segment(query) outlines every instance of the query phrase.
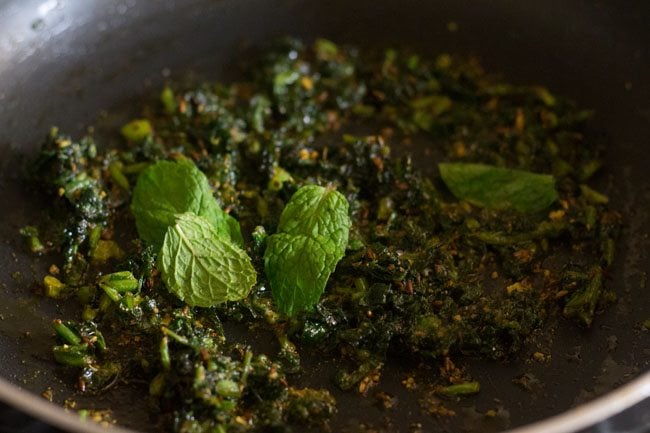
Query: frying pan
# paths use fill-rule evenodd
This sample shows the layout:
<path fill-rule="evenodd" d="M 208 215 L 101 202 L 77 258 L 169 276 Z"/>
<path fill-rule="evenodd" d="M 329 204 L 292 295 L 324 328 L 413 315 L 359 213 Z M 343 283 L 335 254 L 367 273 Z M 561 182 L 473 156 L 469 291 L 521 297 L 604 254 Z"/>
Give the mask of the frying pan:
<path fill-rule="evenodd" d="M 25 183 L 20 169 L 37 152 L 41 139 L 53 124 L 78 137 L 90 125 L 116 125 L 139 112 L 134 109 L 168 79 L 214 80 L 235 78 L 242 48 L 261 45 L 278 36 L 291 35 L 308 39 L 320 36 L 365 47 L 409 47 L 429 56 L 443 51 L 477 56 L 488 71 L 499 72 L 512 83 L 542 84 L 597 111 L 590 138 L 608 144 L 607 169 L 600 176 L 601 187 L 611 196 L 612 207 L 622 211 L 626 224 L 608 284 L 617 291 L 618 302 L 597 317 L 591 329 L 583 329 L 564 321 L 555 333 L 551 360 L 543 366 L 521 358 L 506 365 L 469 359 L 461 361 L 481 383 L 481 394 L 458 403 L 458 416 L 448 421 L 422 414 L 416 394 L 405 391 L 399 382 L 409 365 L 392 359 L 380 386 L 398 397 L 397 409 L 384 413 L 365 398 L 338 392 L 339 413 L 332 426 L 335 432 L 364 422 L 389 431 L 408 431 L 420 422 L 424 431 L 463 431 L 479 418 L 475 431 L 496 431 L 542 421 L 519 430 L 529 432 L 600 431 L 646 431 L 650 423 L 650 365 L 650 337 L 640 323 L 650 318 L 650 297 L 647 293 L 650 209 L 650 1 L 547 0 L 543 1 L 373 0 L 264 0 L 178 1 L 4 0 L 0 5 L 0 249 L 0 399 L 70 431 L 100 431 L 96 426 L 79 421 L 39 396 L 49 388 L 56 404 L 72 397 L 79 408 L 112 408 L 120 427 L 155 431 L 156 422 L 147 415 L 147 401 L 136 394 L 137 384 L 127 384 L 103 396 L 91 397 L 75 394 L 73 373 L 54 364 L 51 358 L 51 318 L 74 314 L 74 306 L 35 296 L 39 281 L 54 257 L 34 258 L 26 252 L 17 230 L 46 211 L 44 193 Z M 306 371 L 296 382 L 328 387 L 335 364 L 306 358 Z M 530 393 L 516 386 L 511 380 L 525 373 L 536 375 L 541 385 Z M 492 421 L 476 416 L 490 408 L 502 408 Z M 96 136 L 109 146 L 113 139 L 98 126 Z"/>

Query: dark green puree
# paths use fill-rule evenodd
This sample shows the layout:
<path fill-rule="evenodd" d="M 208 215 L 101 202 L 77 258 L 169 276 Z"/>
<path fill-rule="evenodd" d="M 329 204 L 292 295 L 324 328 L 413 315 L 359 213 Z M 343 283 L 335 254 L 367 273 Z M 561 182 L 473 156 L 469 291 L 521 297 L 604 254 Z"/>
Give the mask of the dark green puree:
<path fill-rule="evenodd" d="M 134 378 L 147 380 L 152 410 L 167 429 L 182 432 L 302 431 L 303 426 L 325 426 L 336 411 L 336 401 L 328 390 L 293 387 L 292 376 L 301 370 L 300 354 L 314 353 L 339 362 L 339 373 L 331 379 L 343 390 L 370 396 L 391 354 L 444 365 L 434 381 L 438 415 L 449 415 L 443 400 L 481 392 L 470 371 L 453 366 L 462 357 L 507 361 L 532 344 L 531 336 L 559 317 L 571 318 L 575 326 L 590 326 L 597 308 L 614 298 L 604 283 L 622 218 L 607 207 L 608 198 L 597 190 L 591 177 L 601 168 L 601 149 L 584 140 L 582 132 L 590 113 L 540 87 L 509 85 L 484 73 L 478 63 L 444 54 L 430 60 L 397 50 L 369 56 L 322 39 L 310 45 L 287 39 L 264 52 L 241 81 L 204 85 L 190 90 L 171 84 L 161 91 L 160 103 L 122 128 L 123 145 L 105 149 L 99 137 L 71 138 L 53 128 L 34 167 L 35 182 L 51 192 L 53 212 L 62 216 L 54 226 L 40 228 L 37 221 L 21 230 L 34 253 L 50 253 L 59 260 L 44 279 L 45 296 L 78 299 L 80 315 L 54 321 L 53 360 L 79 373 L 79 391 L 96 394 Z M 224 335 L 223 324 L 238 323 L 254 334 L 264 327 L 275 335 L 280 352 L 262 353 Z M 417 159 L 408 155 L 415 141 L 425 144 Z"/>

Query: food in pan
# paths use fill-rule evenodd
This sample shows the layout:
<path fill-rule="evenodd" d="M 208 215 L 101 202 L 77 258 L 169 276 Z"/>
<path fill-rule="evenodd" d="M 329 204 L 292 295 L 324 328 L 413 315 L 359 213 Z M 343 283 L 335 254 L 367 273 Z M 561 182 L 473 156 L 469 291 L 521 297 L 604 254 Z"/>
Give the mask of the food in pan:
<path fill-rule="evenodd" d="M 78 372 L 78 391 L 94 394 L 140 380 L 161 428 L 182 432 L 285 431 L 294 426 L 326 426 L 337 407 L 331 391 L 292 384 L 301 367 L 301 353 L 337 361 L 338 373 L 331 378 L 338 388 L 391 404 L 391 396 L 373 392 L 389 355 L 441 366 L 424 406 L 439 416 L 454 416 L 444 401 L 481 392 L 470 370 L 455 367 L 454 361 L 468 356 L 505 362 L 517 356 L 545 357 L 537 336 L 559 320 L 589 327 L 600 309 L 615 298 L 606 281 L 622 219 L 592 181 L 602 164 L 600 147 L 582 139 L 590 113 L 538 86 L 511 85 L 485 73 L 477 62 L 442 54 L 431 60 L 397 49 L 370 55 L 320 39 L 309 45 L 289 38 L 263 53 L 238 81 L 189 88 L 173 83 L 163 88 L 159 101 L 120 129 L 120 139 L 89 136 L 73 138 L 53 127 L 33 168 L 34 180 L 51 193 L 54 222 L 34 222 L 22 230 L 33 252 L 51 254 L 55 263 L 43 280 L 45 296 L 78 301 L 80 315 L 54 320 L 53 360 Z M 262 352 L 228 330 L 234 328 L 275 341 Z M 419 378 L 408 377 L 403 385 L 412 388 Z"/>

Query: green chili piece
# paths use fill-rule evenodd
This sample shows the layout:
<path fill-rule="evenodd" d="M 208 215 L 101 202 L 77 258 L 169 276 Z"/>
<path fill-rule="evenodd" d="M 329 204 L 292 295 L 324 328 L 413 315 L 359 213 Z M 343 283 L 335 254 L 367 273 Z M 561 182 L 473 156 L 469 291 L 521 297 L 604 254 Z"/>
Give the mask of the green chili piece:
<path fill-rule="evenodd" d="M 122 170 L 124 165 L 119 161 L 115 161 L 109 165 L 108 170 L 114 182 L 121 187 L 126 190 L 130 190 L 130 185 L 128 180 L 124 174 Z"/>
<path fill-rule="evenodd" d="M 104 291 L 100 297 L 98 310 L 103 313 L 107 312 L 110 308 L 113 302 L 119 302 L 120 297 L 118 293 L 113 290 L 108 289 L 111 291 L 111 295 L 107 294 L 105 288 Z M 111 296 L 116 297 L 115 301 Z"/>
<path fill-rule="evenodd" d="M 240 380 L 241 388 L 242 389 L 246 387 L 248 377 L 250 373 L 253 354 L 249 349 L 245 354 L 242 364 L 242 371 Z"/>
<path fill-rule="evenodd" d="M 171 337 L 172 339 L 181 344 L 188 345 L 190 344 L 186 337 L 180 335 L 166 327 L 161 327 L 162 332 L 167 336 Z"/>
<path fill-rule="evenodd" d="M 58 278 L 48 275 L 44 277 L 43 282 L 45 290 L 45 296 L 55 299 L 61 297 L 67 287 Z"/>
<path fill-rule="evenodd" d="M 106 342 L 104 337 L 102 333 L 100 332 L 96 332 L 95 335 L 96 341 L 95 339 L 94 346 L 101 352 L 105 351 L 107 348 Z"/>
<path fill-rule="evenodd" d="M 161 396 L 164 391 L 165 387 L 166 375 L 165 373 L 161 372 L 152 379 L 149 385 L 149 394 L 154 397 Z"/>
<path fill-rule="evenodd" d="M 59 319 L 55 319 L 52 325 L 57 334 L 67 343 L 73 345 L 77 345 L 81 343 L 81 338 L 76 332 L 71 329 L 66 325 Z"/>
<path fill-rule="evenodd" d="M 595 204 L 606 204 L 609 202 L 609 198 L 603 194 L 591 188 L 587 184 L 582 184 L 579 186 L 582 194 L 590 203 Z"/>
<path fill-rule="evenodd" d="M 91 252 L 94 251 L 101 237 L 102 230 L 103 230 L 102 226 L 98 225 L 94 225 L 91 229 L 89 235 L 89 248 Z"/>
<path fill-rule="evenodd" d="M 53 349 L 53 354 L 56 361 L 64 365 L 75 367 L 83 367 L 88 365 L 92 362 L 92 358 L 87 353 L 87 345 L 75 345 L 71 346 L 67 345 L 62 346 L 55 346 Z"/>
<path fill-rule="evenodd" d="M 177 110 L 177 106 L 173 91 L 169 86 L 165 86 L 162 91 L 160 95 L 160 99 L 163 106 L 164 110 L 167 114 L 172 114 Z"/>
<path fill-rule="evenodd" d="M 134 142 L 138 142 L 142 141 L 151 135 L 153 131 L 153 129 L 149 121 L 145 119 L 135 119 L 130 122 L 124 125 L 120 130 L 123 136 L 129 141 Z"/>
<path fill-rule="evenodd" d="M 164 370 L 169 370 L 171 367 L 171 360 L 169 350 L 169 341 L 167 336 L 163 336 L 161 340 L 159 349 L 160 353 L 161 364 Z"/>
<path fill-rule="evenodd" d="M 97 317 L 98 309 L 95 309 L 88 305 L 86 305 L 83 310 L 82 313 L 82 319 L 85 321 L 93 321 Z"/>
<path fill-rule="evenodd" d="M 46 249 L 39 238 L 39 233 L 38 229 L 34 226 L 26 226 L 20 229 L 19 233 L 23 236 L 28 240 L 29 247 L 32 253 L 41 253 Z"/>
<path fill-rule="evenodd" d="M 122 297 L 118 291 L 112 287 L 108 285 L 101 285 L 100 283 L 100 286 L 109 299 L 117 303 L 122 299 Z M 101 299 L 100 301 L 100 307 L 102 304 Z"/>
<path fill-rule="evenodd" d="M 476 394 L 480 391 L 480 383 L 476 381 L 467 382 L 441 387 L 436 388 L 435 392 L 440 395 L 451 397 L 460 396 L 464 396 Z"/>
<path fill-rule="evenodd" d="M 118 293 L 132 292 L 137 290 L 140 288 L 140 284 L 130 271 L 121 271 L 119 272 L 113 273 L 102 276 L 99 281 L 99 285 L 104 289 L 109 288 Z"/>

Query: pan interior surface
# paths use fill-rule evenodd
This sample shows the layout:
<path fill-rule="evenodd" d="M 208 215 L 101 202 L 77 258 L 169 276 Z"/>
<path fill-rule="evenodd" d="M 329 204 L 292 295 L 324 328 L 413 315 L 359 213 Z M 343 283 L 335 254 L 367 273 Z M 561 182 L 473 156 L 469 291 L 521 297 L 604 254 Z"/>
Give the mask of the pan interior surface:
<path fill-rule="evenodd" d="M 612 1 L 485 2 L 425 1 L 301 1 L 293 0 L 112 2 L 7 0 L 0 8 L 0 103 L 0 199 L 6 203 L 0 227 L 0 284 L 5 300 L 0 307 L 0 355 L 4 378 L 38 395 L 50 387 L 58 404 L 72 396 L 83 407 L 112 408 L 121 426 L 149 431 L 154 423 L 146 416 L 147 402 L 127 388 L 98 397 L 75 395 L 72 374 L 52 363 L 50 321 L 76 307 L 36 296 L 39 281 L 52 259 L 47 257 L 35 260 L 26 251 L 17 230 L 43 210 L 41 193 L 26 185 L 20 167 L 37 153 L 41 140 L 53 124 L 78 137 L 90 125 L 117 125 L 134 115 L 150 94 L 155 94 L 167 79 L 197 81 L 235 78 L 242 52 L 280 36 L 321 37 L 365 47 L 408 47 L 427 55 L 448 52 L 477 56 L 485 68 L 519 84 L 541 84 L 596 111 L 593 140 L 604 140 L 608 144 L 607 169 L 600 179 L 615 208 L 621 210 L 627 223 L 609 284 L 616 289 L 619 300 L 586 331 L 569 323 L 556 334 L 551 360 L 543 366 L 519 359 L 507 365 L 465 360 L 483 389 L 479 395 L 463 401 L 466 411 L 450 423 L 461 430 L 474 413 L 498 406 L 507 409 L 507 419 L 481 426 L 482 431 L 496 431 L 543 419 L 598 396 L 640 375 L 650 367 L 650 337 L 641 324 L 649 318 L 650 298 L 647 294 L 648 244 L 647 223 L 650 219 L 650 88 L 645 81 L 650 75 L 650 38 L 645 17 L 649 16 L 650 3 L 635 0 L 622 8 Z M 449 425 L 421 412 L 416 396 L 403 390 L 397 365 L 394 375 L 385 375 L 386 389 L 399 396 L 399 408 L 390 414 L 392 428 L 405 432 L 417 421 L 428 431 Z M 333 430 L 361 421 L 379 426 L 386 414 L 370 402 L 344 393 L 337 394 L 339 414 Z M 511 381 L 525 373 L 532 373 L 545 385 L 535 393 L 525 392 Z M 335 366 L 313 362 L 311 374 L 325 385 Z"/>

